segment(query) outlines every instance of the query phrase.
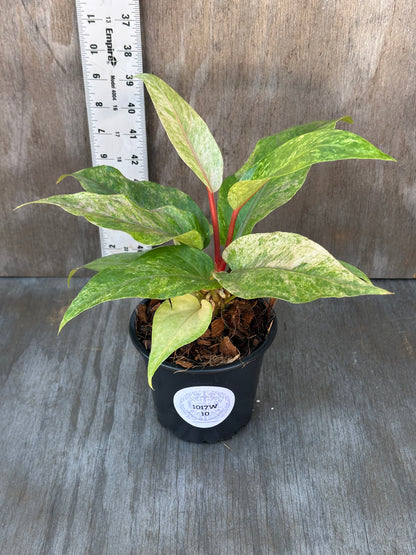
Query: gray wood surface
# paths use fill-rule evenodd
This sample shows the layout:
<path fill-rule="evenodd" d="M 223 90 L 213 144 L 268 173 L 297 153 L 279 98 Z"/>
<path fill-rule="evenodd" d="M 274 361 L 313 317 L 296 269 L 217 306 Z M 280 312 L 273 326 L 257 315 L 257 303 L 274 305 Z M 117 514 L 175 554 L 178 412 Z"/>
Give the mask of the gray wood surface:
<path fill-rule="evenodd" d="M 25 202 L 64 192 L 77 192 L 80 186 L 70 178 L 57 187 L 56 182 L 60 175 L 91 165 L 87 122 L 74 2 L 63 0 L 21 1 L 1 0 L 0 31 L 6 45 L 0 60 L 0 93 L 1 103 L 0 118 L 1 178 L 0 233 L 2 247 L 0 253 L 0 275 L 16 276 L 63 275 L 75 267 L 99 256 L 99 242 L 97 228 L 54 207 L 32 206 L 13 212 L 15 207 Z"/>
<path fill-rule="evenodd" d="M 324 244 L 334 255 L 357 265 L 374 277 L 415 277 L 416 237 L 415 155 L 416 3 L 410 0 L 308 0 L 246 0 L 238 2 L 187 0 L 167 5 L 164 0 L 142 0 L 144 69 L 161 76 L 186 97 L 207 121 L 223 151 L 227 174 L 243 163 L 258 138 L 299 123 L 350 114 L 357 123 L 351 128 L 397 158 L 398 164 L 353 161 L 327 164 L 312 170 L 306 185 L 293 201 L 268 218 L 258 229 L 296 231 Z M 2 147 L 0 225 L 0 275 L 66 275 L 69 270 L 94 258 L 98 253 L 98 237 L 95 228 L 53 207 L 30 207 L 12 214 L 12 208 L 24 201 L 59 192 L 76 190 L 77 185 L 70 181 L 57 188 L 54 183 L 60 174 L 89 165 L 87 127 L 73 0 L 2 1 L 1 30 L 4 46 L 0 59 L 1 81 L 0 143 Z M 150 178 L 183 188 L 208 209 L 205 191 L 175 154 L 157 122 L 153 109 L 148 106 L 148 131 Z"/>
<path fill-rule="evenodd" d="M 279 554 L 414 554 L 416 549 L 416 360 L 416 281 L 383 281 L 378 284 L 395 292 L 394 296 L 319 301 L 301 306 L 278 303 L 279 332 L 276 341 L 266 354 L 252 422 L 226 444 L 202 445 L 184 443 L 159 426 L 154 414 L 144 366 L 127 337 L 128 318 L 135 301 L 109 303 L 85 313 L 56 336 L 57 327 L 64 308 L 84 281 L 76 277 L 68 291 L 64 278 L 1 279 L 0 284 L 1 306 L 0 427 L 0 552 L 8 555 L 67 554 L 119 555 L 132 554 L 224 555 Z"/>

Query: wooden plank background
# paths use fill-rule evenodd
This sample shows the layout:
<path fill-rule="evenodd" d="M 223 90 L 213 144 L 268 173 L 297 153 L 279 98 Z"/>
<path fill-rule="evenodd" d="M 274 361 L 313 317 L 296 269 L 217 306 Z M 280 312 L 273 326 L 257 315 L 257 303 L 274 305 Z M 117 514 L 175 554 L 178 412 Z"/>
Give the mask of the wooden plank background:
<path fill-rule="evenodd" d="M 312 169 L 306 185 L 293 201 L 268 218 L 258 229 L 297 231 L 321 243 L 336 256 L 357 265 L 374 277 L 416 277 L 415 105 L 416 5 L 412 0 L 278 0 L 211 1 L 189 0 L 168 4 L 161 0 L 141 0 L 145 70 L 161 76 L 186 97 L 207 121 L 224 154 L 226 173 L 232 173 L 246 158 L 258 138 L 299 123 L 350 114 L 356 122 L 352 129 L 398 159 L 398 163 L 352 161 L 327 164 Z M 54 183 L 60 174 L 90 165 L 89 147 L 74 2 L 66 0 L 25 0 L 19 3 L 3 0 L 1 22 L 3 53 L 0 59 L 1 83 L 0 143 L 2 148 L 0 227 L 1 231 L 0 274 L 14 276 L 59 276 L 99 255 L 98 233 L 94 227 L 52 207 L 29 207 L 12 214 L 12 208 L 25 201 L 60 192 L 77 191 L 77 184 L 69 180 L 58 187 Z M 153 180 L 183 188 L 208 208 L 203 188 L 173 152 L 148 103 L 148 132 L 150 176 Z"/>

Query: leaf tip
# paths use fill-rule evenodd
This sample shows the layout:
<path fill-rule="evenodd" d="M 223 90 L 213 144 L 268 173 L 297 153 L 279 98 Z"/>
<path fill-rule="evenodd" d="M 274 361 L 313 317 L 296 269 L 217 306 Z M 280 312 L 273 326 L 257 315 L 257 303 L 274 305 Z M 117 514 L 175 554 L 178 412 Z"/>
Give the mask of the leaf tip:
<path fill-rule="evenodd" d="M 376 286 L 371 282 L 370 283 L 372 287 L 370 288 L 372 289 L 369 293 L 369 294 L 380 295 L 394 295 L 395 293 Z"/>
<path fill-rule="evenodd" d="M 148 364 L 147 369 L 147 378 L 149 387 L 154 391 L 154 388 L 152 383 L 153 377 L 155 373 L 160 365 L 160 362 L 156 361 L 155 362 L 154 351 L 151 349 L 149 356 Z"/>
<path fill-rule="evenodd" d="M 56 182 L 56 184 L 59 184 L 61 181 L 67 177 L 71 176 L 71 174 L 64 174 L 60 176 Z"/>
<path fill-rule="evenodd" d="M 387 290 L 381 289 L 382 293 L 380 294 L 389 295 L 393 295 L 396 293 Z"/>
<path fill-rule="evenodd" d="M 379 149 L 380 157 L 379 155 L 378 159 L 385 161 L 397 162 L 397 160 L 393 157 L 386 153 L 380 150 Z"/>
<path fill-rule="evenodd" d="M 67 280 L 67 288 L 68 286 L 69 288 L 71 279 L 73 276 L 81 267 L 77 267 L 69 272 Z"/>
<path fill-rule="evenodd" d="M 152 382 L 155 371 L 152 371 L 148 366 L 148 384 L 150 388 L 154 391 L 154 388 Z"/>
<path fill-rule="evenodd" d="M 140 73 L 136 75 L 135 74 L 135 78 L 141 79 L 141 80 L 145 82 L 150 78 L 154 77 L 156 77 L 151 74 L 143 72 L 144 73 Z"/>
<path fill-rule="evenodd" d="M 58 331 L 58 336 L 62 330 L 67 323 L 75 317 L 69 314 L 69 311 L 70 307 L 68 307 L 60 323 Z"/>
<path fill-rule="evenodd" d="M 25 206 L 38 202 L 39 201 L 31 201 L 29 202 L 28 202 L 21 204 L 17 206 L 12 209 L 13 212 Z"/>

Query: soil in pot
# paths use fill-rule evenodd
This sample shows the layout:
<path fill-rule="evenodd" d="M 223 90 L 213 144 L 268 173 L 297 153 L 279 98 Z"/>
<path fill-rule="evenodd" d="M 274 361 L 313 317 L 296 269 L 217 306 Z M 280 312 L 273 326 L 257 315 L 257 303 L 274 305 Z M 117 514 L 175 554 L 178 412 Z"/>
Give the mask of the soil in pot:
<path fill-rule="evenodd" d="M 273 309 L 273 303 L 266 303 L 259 299 L 249 300 L 236 298 L 227 305 L 226 311 L 214 318 L 205 334 L 195 341 L 178 349 L 166 361 L 185 369 L 221 366 L 246 357 L 263 343 L 270 329 L 274 314 Z M 148 303 L 139 304 L 137 308 L 136 331 L 138 339 L 142 342 L 146 349 L 150 352 L 153 315 L 162 301 L 152 299 Z"/>

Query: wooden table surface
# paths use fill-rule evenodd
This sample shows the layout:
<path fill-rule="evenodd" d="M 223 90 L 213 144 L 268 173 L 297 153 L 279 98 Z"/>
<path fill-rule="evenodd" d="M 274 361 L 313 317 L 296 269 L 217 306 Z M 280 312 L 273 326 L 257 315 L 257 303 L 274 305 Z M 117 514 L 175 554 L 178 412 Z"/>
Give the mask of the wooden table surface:
<path fill-rule="evenodd" d="M 2 555 L 45 554 L 162 554 L 194 555 L 307 554 L 416 554 L 416 281 L 380 281 L 376 283 L 395 292 L 394 296 L 318 301 L 300 306 L 278 303 L 279 332 L 271 349 L 266 353 L 252 422 L 225 444 L 203 445 L 184 443 L 159 426 L 154 413 L 143 364 L 131 344 L 127 332 L 129 315 L 135 304 L 132 300 L 104 304 L 75 319 L 57 336 L 57 327 L 65 307 L 85 280 L 75 277 L 69 290 L 63 278 L 1 278 L 1 302 L 0 435 L 0 551 Z"/>

